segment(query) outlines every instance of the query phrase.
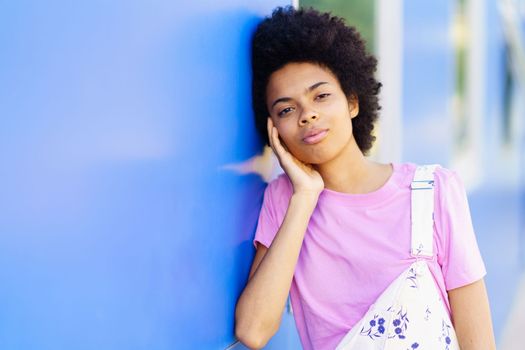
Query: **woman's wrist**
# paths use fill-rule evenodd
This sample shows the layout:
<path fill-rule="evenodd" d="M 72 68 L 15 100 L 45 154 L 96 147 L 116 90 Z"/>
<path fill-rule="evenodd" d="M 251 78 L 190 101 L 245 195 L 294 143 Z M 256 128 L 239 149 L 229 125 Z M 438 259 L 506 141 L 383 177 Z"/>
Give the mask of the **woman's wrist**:
<path fill-rule="evenodd" d="M 320 193 L 321 192 L 314 191 L 310 191 L 303 190 L 299 191 L 293 192 L 292 197 L 297 199 L 303 202 L 311 203 L 315 205 L 317 203 Z"/>

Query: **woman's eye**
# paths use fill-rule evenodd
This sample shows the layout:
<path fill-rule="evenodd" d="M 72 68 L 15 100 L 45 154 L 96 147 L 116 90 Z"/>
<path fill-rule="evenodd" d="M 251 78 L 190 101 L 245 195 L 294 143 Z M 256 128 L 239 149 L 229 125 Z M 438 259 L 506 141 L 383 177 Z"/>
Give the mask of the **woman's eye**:
<path fill-rule="evenodd" d="M 319 99 L 323 99 L 329 96 L 331 94 L 327 93 L 324 93 L 319 95 L 315 98 Z"/>
<path fill-rule="evenodd" d="M 284 116 L 282 115 L 286 114 L 292 110 L 292 107 L 288 107 L 284 109 L 278 113 L 278 116 Z"/>

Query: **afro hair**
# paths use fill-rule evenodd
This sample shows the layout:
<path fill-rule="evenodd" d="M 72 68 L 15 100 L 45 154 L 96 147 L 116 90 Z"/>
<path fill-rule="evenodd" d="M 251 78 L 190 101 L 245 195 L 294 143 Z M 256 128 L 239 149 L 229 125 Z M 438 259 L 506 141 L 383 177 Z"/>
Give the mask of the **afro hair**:
<path fill-rule="evenodd" d="M 306 62 L 315 63 L 330 70 L 337 78 L 347 98 L 357 97 L 359 105 L 359 115 L 352 119 L 353 134 L 357 144 L 363 154 L 367 154 L 375 140 L 372 133 L 379 109 L 378 96 L 382 84 L 375 79 L 374 74 L 377 64 L 376 57 L 367 53 L 364 40 L 354 27 L 346 25 L 344 19 L 312 9 L 295 9 L 290 6 L 276 8 L 271 15 L 259 23 L 253 35 L 251 44 L 252 82 L 252 103 L 254 112 L 256 129 L 264 142 L 269 145 L 267 130 L 267 118 L 269 114 L 266 103 L 266 88 L 272 73 L 292 62 Z"/>

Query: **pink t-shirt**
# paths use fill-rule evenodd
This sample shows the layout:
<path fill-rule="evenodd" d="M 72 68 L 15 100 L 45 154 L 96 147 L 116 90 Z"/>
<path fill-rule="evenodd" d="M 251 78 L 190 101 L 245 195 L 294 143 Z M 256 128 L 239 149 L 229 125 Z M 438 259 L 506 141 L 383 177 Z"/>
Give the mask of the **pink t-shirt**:
<path fill-rule="evenodd" d="M 290 291 L 290 296 L 295 322 L 304 350 L 333 350 L 343 337 L 364 315 L 370 306 L 395 278 L 415 260 L 410 254 L 411 236 L 411 191 L 410 186 L 416 167 L 413 163 L 393 164 L 394 173 L 383 186 L 374 192 L 363 194 L 348 194 L 326 189 L 320 194 L 317 205 L 310 219 L 302 245 Z M 473 228 L 466 193 L 462 182 L 455 171 L 440 167 L 435 170 L 434 243 L 434 258 L 429 261 L 429 266 L 450 314 L 450 307 L 446 291 L 472 283 L 484 277 L 486 270 L 477 243 Z M 268 248 L 271 244 L 284 218 L 293 188 L 287 175 L 283 173 L 267 185 L 253 244 L 257 241 Z"/>

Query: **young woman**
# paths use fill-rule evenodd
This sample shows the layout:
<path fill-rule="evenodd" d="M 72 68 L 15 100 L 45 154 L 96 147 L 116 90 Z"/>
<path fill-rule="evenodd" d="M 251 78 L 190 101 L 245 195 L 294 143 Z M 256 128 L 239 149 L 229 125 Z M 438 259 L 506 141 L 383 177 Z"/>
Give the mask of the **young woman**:
<path fill-rule="evenodd" d="M 261 349 L 278 330 L 288 293 L 303 349 L 335 349 L 348 332 L 358 323 L 388 286 L 416 260 L 411 253 L 411 185 L 417 166 L 412 163 L 377 163 L 366 157 L 375 139 L 372 132 L 379 108 L 378 95 L 381 84 L 375 80 L 376 58 L 366 53 L 363 40 L 353 27 L 347 27 L 342 19 L 312 10 L 297 10 L 287 7 L 277 9 L 257 27 L 252 43 L 253 103 L 257 127 L 276 155 L 284 172 L 267 186 L 254 240 L 256 251 L 248 282 L 237 303 L 235 332 L 240 341 L 250 348 Z M 463 183 L 455 172 L 438 166 L 435 170 L 432 247 L 434 254 L 426 261 L 444 306 L 450 316 L 461 349 L 495 349 L 488 299 L 483 279 L 486 270 L 476 242 Z M 386 334 L 380 319 L 372 321 L 378 338 Z M 443 337 L 444 347 L 448 349 L 450 338 Z M 406 348 L 417 348 L 419 343 L 413 342 Z"/>

